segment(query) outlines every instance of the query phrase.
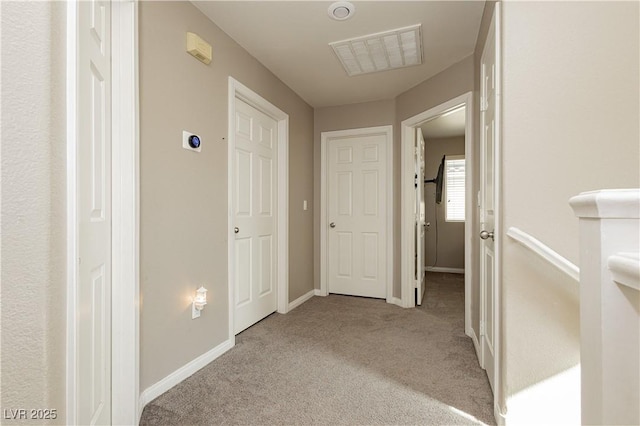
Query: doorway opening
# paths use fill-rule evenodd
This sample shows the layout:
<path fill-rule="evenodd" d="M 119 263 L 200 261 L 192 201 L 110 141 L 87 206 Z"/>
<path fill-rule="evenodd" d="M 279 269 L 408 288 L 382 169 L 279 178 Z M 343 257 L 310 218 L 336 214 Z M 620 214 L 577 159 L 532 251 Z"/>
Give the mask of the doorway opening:
<path fill-rule="evenodd" d="M 418 161 L 415 168 L 423 170 L 422 178 L 417 181 L 416 196 L 416 257 L 417 273 L 416 304 L 421 305 L 424 298 L 425 286 L 430 273 L 465 274 L 465 240 L 464 228 L 466 219 L 465 210 L 465 191 L 467 183 L 465 173 L 466 168 L 465 147 L 465 123 L 466 107 L 463 105 L 426 122 L 416 128 L 417 135 Z"/>
<path fill-rule="evenodd" d="M 479 355 L 479 345 L 472 326 L 471 315 L 472 287 L 473 277 L 477 275 L 472 263 L 473 197 L 472 183 L 474 159 L 472 124 L 473 94 L 469 92 L 401 122 L 401 145 L 401 269 L 402 303 L 403 307 L 414 307 L 422 302 L 426 286 L 427 272 L 464 274 L 465 333 L 473 339 Z M 454 242 L 444 237 L 445 233 L 456 237 Z"/>

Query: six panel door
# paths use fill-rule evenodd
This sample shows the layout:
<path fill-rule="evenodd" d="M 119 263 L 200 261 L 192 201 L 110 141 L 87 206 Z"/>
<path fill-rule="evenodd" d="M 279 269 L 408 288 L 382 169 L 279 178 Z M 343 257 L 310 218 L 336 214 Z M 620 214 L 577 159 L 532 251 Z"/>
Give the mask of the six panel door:
<path fill-rule="evenodd" d="M 79 40 L 78 59 L 78 168 L 78 269 L 77 368 L 78 424 L 111 424 L 111 157 L 111 73 L 110 18 L 111 6 L 109 1 L 83 1 L 77 3 Z"/>
<path fill-rule="evenodd" d="M 334 138 L 328 139 L 328 224 L 323 224 L 328 227 L 328 290 L 332 293 L 380 298 L 386 298 L 386 270 L 387 266 L 386 251 L 387 238 L 386 231 L 386 195 L 388 179 L 386 167 L 386 148 L 387 138 L 385 134 L 372 134 L 361 136 Z"/>
<path fill-rule="evenodd" d="M 276 223 L 277 191 L 277 122 L 262 112 L 236 98 L 235 129 L 235 149 L 233 161 L 233 198 L 232 202 L 235 240 L 234 248 L 235 302 L 234 330 L 236 334 L 240 332 L 276 311 L 277 241 Z"/>

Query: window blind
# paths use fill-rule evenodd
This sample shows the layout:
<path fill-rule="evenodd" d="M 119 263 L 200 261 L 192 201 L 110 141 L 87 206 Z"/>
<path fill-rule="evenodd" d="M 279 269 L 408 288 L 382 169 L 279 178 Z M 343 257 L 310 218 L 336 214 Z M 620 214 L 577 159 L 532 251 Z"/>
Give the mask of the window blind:
<path fill-rule="evenodd" d="M 446 202 L 445 209 L 445 221 L 465 221 L 465 160 L 463 156 L 447 156 L 445 159 L 445 198 Z"/>

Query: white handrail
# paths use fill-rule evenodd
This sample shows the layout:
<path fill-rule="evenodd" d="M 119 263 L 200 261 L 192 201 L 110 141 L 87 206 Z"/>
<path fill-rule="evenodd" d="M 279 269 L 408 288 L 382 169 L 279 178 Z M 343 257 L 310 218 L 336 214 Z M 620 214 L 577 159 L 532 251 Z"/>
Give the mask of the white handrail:
<path fill-rule="evenodd" d="M 543 243 L 520 229 L 514 227 L 510 227 L 507 232 L 507 235 L 529 249 L 560 270 L 575 280 L 579 282 L 580 278 L 580 271 L 578 267 Z"/>
<path fill-rule="evenodd" d="M 610 272 L 611 270 L 613 280 L 618 283 L 640 291 L 640 253 L 618 253 L 608 258 L 608 265 Z"/>

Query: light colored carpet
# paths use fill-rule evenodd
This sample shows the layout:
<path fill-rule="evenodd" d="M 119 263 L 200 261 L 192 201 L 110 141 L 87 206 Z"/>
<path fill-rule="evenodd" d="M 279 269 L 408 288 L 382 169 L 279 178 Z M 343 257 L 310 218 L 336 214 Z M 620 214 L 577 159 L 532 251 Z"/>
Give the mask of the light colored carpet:
<path fill-rule="evenodd" d="M 335 295 L 313 298 L 287 315 L 274 314 L 237 336 L 234 348 L 189 378 L 148 404 L 142 416 L 140 425 L 288 424 L 356 425 L 371 424 L 414 424 L 429 425 L 494 423 L 491 391 L 484 371 L 479 367 L 471 340 L 464 333 L 464 284 L 462 275 L 428 273 L 427 295 L 421 308 L 404 309 L 381 300 Z"/>

